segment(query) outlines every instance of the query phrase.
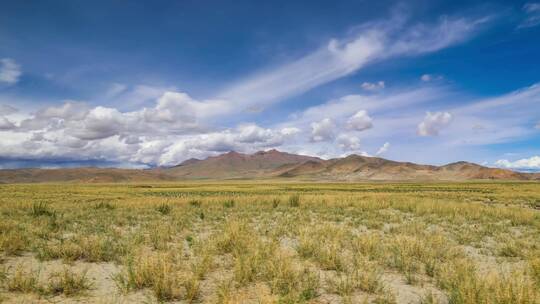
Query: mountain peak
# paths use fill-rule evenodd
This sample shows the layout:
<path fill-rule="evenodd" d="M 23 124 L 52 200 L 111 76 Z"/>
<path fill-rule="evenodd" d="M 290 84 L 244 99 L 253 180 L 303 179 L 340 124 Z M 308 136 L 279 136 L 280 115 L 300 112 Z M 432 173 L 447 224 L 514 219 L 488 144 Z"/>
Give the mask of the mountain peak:
<path fill-rule="evenodd" d="M 255 153 L 252 155 L 258 155 L 275 154 L 287 154 L 289 153 L 279 151 L 275 149 L 271 149 L 269 150 L 265 150 L 267 151 L 262 150 Z"/>

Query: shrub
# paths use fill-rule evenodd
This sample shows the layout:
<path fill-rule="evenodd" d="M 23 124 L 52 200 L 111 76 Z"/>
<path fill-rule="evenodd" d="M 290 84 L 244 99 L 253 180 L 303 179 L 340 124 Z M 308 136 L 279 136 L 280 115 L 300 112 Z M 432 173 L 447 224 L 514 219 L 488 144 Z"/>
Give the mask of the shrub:
<path fill-rule="evenodd" d="M 300 196 L 298 194 L 294 194 L 289 197 L 289 206 L 292 207 L 299 207 L 300 203 Z"/>
<path fill-rule="evenodd" d="M 160 204 L 157 208 L 156 206 L 156 211 L 157 211 L 163 215 L 168 215 L 172 211 L 172 207 L 170 205 L 166 204 Z"/>
<path fill-rule="evenodd" d="M 95 203 L 94 209 L 98 210 L 103 209 L 108 210 L 112 210 L 116 208 L 115 206 L 108 202 L 100 202 L 96 204 Z"/>
<path fill-rule="evenodd" d="M 235 205 L 235 201 L 232 199 L 228 200 L 227 200 L 223 202 L 223 206 L 226 208 L 233 208 Z"/>
<path fill-rule="evenodd" d="M 280 203 L 280 199 L 276 198 L 275 197 L 272 201 L 272 206 L 274 209 L 278 207 Z"/>
<path fill-rule="evenodd" d="M 190 206 L 195 207 L 201 207 L 202 203 L 200 200 L 190 200 L 189 203 Z"/>
<path fill-rule="evenodd" d="M 30 213 L 33 217 L 46 216 L 56 216 L 56 212 L 54 210 L 50 209 L 48 205 L 44 202 L 34 202 L 31 208 Z"/>

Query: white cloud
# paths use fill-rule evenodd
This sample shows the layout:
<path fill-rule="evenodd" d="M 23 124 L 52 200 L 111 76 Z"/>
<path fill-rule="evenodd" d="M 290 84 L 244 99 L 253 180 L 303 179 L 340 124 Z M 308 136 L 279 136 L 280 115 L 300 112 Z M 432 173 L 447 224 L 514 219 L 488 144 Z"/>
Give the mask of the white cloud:
<path fill-rule="evenodd" d="M 495 162 L 495 165 L 502 168 L 522 170 L 540 170 L 540 156 L 531 156 L 533 157 L 518 160 L 514 161 L 513 162 L 505 159 L 502 159 Z"/>
<path fill-rule="evenodd" d="M 0 104 L 0 115 L 9 115 L 18 112 L 18 109 L 12 106 L 8 105 Z"/>
<path fill-rule="evenodd" d="M 73 121 L 66 126 L 66 133 L 82 140 L 91 140 L 102 139 L 120 134 L 120 132 L 124 130 L 126 123 L 124 115 L 114 108 L 107 108 L 99 106 L 87 112 L 89 113 L 81 121 Z"/>
<path fill-rule="evenodd" d="M 227 101 L 223 100 L 209 100 L 199 101 L 192 98 L 187 93 L 177 92 L 165 92 L 157 101 L 157 105 L 153 108 L 144 110 L 145 119 L 150 122 L 165 122 L 175 124 L 195 124 L 198 118 L 212 117 L 217 115 L 228 114 L 233 109 Z"/>
<path fill-rule="evenodd" d="M 15 128 L 16 126 L 10 121 L 6 118 L 2 116 L 0 116 L 0 130 L 10 130 Z"/>
<path fill-rule="evenodd" d="M 452 118 L 451 114 L 447 112 L 437 112 L 435 113 L 427 112 L 425 117 L 423 121 L 418 125 L 417 131 L 418 135 L 423 136 L 436 136 L 439 134 L 440 130 L 447 126 L 451 122 Z"/>
<path fill-rule="evenodd" d="M 267 69 L 246 79 L 242 80 L 228 88 L 219 94 L 221 98 L 233 101 L 236 107 L 240 107 L 240 110 L 250 108 L 255 105 L 279 102 L 288 97 L 302 93 L 318 86 L 348 75 L 360 69 L 370 63 L 398 56 L 413 56 L 433 52 L 464 41 L 476 32 L 489 18 L 472 19 L 464 18 L 442 18 L 435 24 L 421 24 L 409 25 L 399 16 L 385 21 L 369 23 L 359 27 L 355 34 L 343 39 L 331 39 L 326 45 L 311 53 L 299 59 L 272 69 Z"/>
<path fill-rule="evenodd" d="M 72 101 L 65 101 L 63 105 L 57 106 L 52 106 L 41 110 L 36 113 L 36 117 L 42 118 L 44 119 L 57 118 L 71 120 L 79 120 L 83 118 L 87 115 L 88 111 L 86 104 L 82 102 Z"/>
<path fill-rule="evenodd" d="M 237 134 L 235 137 L 235 141 L 242 143 L 248 143 L 250 144 L 257 143 L 261 146 L 280 146 L 286 139 L 290 138 L 299 132 L 299 130 L 294 128 L 286 128 L 279 130 L 275 130 L 266 128 L 262 128 L 255 124 L 244 124 L 236 127 Z"/>
<path fill-rule="evenodd" d="M 309 122 L 322 119 L 326 117 L 338 120 L 346 120 L 360 111 L 365 111 L 381 113 L 396 111 L 401 113 L 405 109 L 414 107 L 423 104 L 431 103 L 449 94 L 444 88 L 436 87 L 423 87 L 388 93 L 373 95 L 348 95 L 308 108 L 301 113 L 296 121 L 305 122 Z"/>
<path fill-rule="evenodd" d="M 387 152 L 390 147 L 390 143 L 387 142 L 383 144 L 384 145 L 380 147 L 376 153 L 377 156 L 381 155 Z"/>
<path fill-rule="evenodd" d="M 426 74 L 425 74 L 421 76 L 421 80 L 425 82 L 431 81 L 432 79 L 432 75 Z"/>
<path fill-rule="evenodd" d="M 340 148 L 345 151 L 356 151 L 360 149 L 360 140 L 358 137 L 345 134 L 340 134 L 336 140 L 337 143 Z"/>
<path fill-rule="evenodd" d="M 328 118 L 324 118 L 324 119 L 318 122 L 315 122 L 311 123 L 312 132 L 311 133 L 311 141 L 315 142 L 328 141 L 333 139 L 334 137 L 334 132 L 336 128 L 335 124 L 332 120 Z"/>
<path fill-rule="evenodd" d="M 420 78 L 420 80 L 424 82 L 428 82 L 432 81 L 441 80 L 443 77 L 441 75 L 427 74 L 423 74 Z"/>
<path fill-rule="evenodd" d="M 0 82 L 4 82 L 10 85 L 17 83 L 22 73 L 21 70 L 20 65 L 16 63 L 14 59 L 8 58 L 4 58 L 0 59 Z"/>
<path fill-rule="evenodd" d="M 301 132 L 302 131 L 298 128 L 292 127 L 286 127 L 280 130 L 280 131 L 282 135 L 287 136 L 293 136 Z"/>
<path fill-rule="evenodd" d="M 297 130 L 292 130 L 292 128 L 278 130 L 262 128 L 254 124 L 243 124 L 234 129 L 228 129 L 223 131 L 191 136 L 164 148 L 162 154 L 157 161 L 159 165 L 166 166 L 177 164 L 183 160 L 193 157 L 200 158 L 233 150 L 237 151 L 250 152 L 262 149 L 281 146 L 285 142 L 290 139 L 297 133 Z"/>
<path fill-rule="evenodd" d="M 540 122 L 538 122 L 535 127 L 536 129 L 540 129 Z"/>
<path fill-rule="evenodd" d="M 372 119 L 365 110 L 361 110 L 361 111 L 356 112 L 353 116 L 348 119 L 347 124 L 347 128 L 352 130 L 361 131 L 371 128 L 372 128 L 373 124 L 373 120 Z"/>
<path fill-rule="evenodd" d="M 383 81 L 379 81 L 374 83 L 366 82 L 362 83 L 361 85 L 362 89 L 366 90 L 367 91 L 375 91 L 380 90 L 385 88 L 385 82 Z"/>
<path fill-rule="evenodd" d="M 20 131 L 39 130 L 50 130 L 65 129 L 67 134 L 86 140 L 100 139 L 116 135 L 124 136 L 133 134 L 137 135 L 182 134 L 192 132 L 200 132 L 204 129 L 202 120 L 230 109 L 227 102 L 219 100 L 209 100 L 199 101 L 192 98 L 187 94 L 179 92 L 165 92 L 156 102 L 155 106 L 150 108 L 144 108 L 131 112 L 121 112 L 115 108 L 98 106 L 90 109 L 85 103 L 72 101 L 68 101 L 61 105 L 48 107 L 37 111 L 33 116 L 22 121 L 19 127 Z"/>
<path fill-rule="evenodd" d="M 523 21 L 519 24 L 518 28 L 524 28 L 533 27 L 539 25 L 540 25 L 540 3 L 529 2 L 531 3 L 526 3 L 523 7 L 523 11 L 525 15 L 525 17 Z"/>

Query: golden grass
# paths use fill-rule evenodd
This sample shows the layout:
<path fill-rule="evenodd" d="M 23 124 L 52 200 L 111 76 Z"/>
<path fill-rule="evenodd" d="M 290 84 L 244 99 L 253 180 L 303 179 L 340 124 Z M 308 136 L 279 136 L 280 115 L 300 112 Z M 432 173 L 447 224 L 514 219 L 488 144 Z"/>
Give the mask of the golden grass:
<path fill-rule="evenodd" d="M 210 303 L 315 303 L 322 299 L 335 298 L 344 303 L 533 303 L 540 303 L 540 211 L 535 209 L 540 197 L 540 183 L 520 183 L 340 184 L 237 182 L 197 182 L 138 185 L 0 185 L 0 227 L 0 298 L 11 300 L 23 293 L 39 296 L 84 297 L 90 300 L 103 284 L 110 284 L 125 296 L 148 292 L 152 301 L 172 301 Z M 115 265 L 108 282 L 95 285 L 81 269 L 82 262 L 86 265 Z M 46 272 L 16 263 L 35 257 Z M 414 289 L 419 296 L 410 298 L 400 289 Z"/>

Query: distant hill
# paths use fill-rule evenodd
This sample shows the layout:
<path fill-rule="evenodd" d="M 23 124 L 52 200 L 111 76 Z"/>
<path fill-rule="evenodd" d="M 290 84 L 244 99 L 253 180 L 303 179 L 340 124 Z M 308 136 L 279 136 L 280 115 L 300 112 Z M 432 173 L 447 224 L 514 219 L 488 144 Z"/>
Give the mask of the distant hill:
<path fill-rule="evenodd" d="M 476 164 L 464 162 L 459 162 L 441 166 L 422 165 L 406 162 L 398 162 L 376 157 L 368 157 L 356 155 L 351 155 L 344 158 L 339 158 L 315 162 L 307 162 L 283 168 L 276 172 L 278 176 L 285 177 L 297 177 L 312 178 L 328 180 L 342 180 L 346 181 L 367 180 L 460 180 L 486 179 L 519 180 L 529 180 L 539 177 L 532 174 L 521 173 L 502 169 L 484 167 Z"/>
<path fill-rule="evenodd" d="M 540 174 L 522 173 L 504 169 L 490 168 L 467 162 L 457 162 L 441 166 L 423 165 L 407 162 L 399 162 L 376 157 L 370 157 L 354 155 L 326 160 L 315 157 L 286 153 L 274 150 L 246 154 L 240 153 L 234 151 L 200 160 L 196 159 L 189 159 L 174 167 L 143 170 L 92 168 L 52 169 L 30 169 L 0 170 L 0 183 L 68 182 L 129 182 L 168 181 L 198 179 L 251 179 L 268 178 L 314 180 L 327 181 L 361 181 L 365 180 L 398 181 L 415 181 L 440 180 L 453 181 L 476 180 L 540 180 Z"/>
<path fill-rule="evenodd" d="M 47 169 L 10 169 L 0 170 L 0 183 L 26 183 L 49 182 L 73 182 L 96 183 L 134 182 L 141 182 L 165 180 L 172 180 L 173 178 L 161 172 L 154 170 L 116 169 L 117 168 L 88 168 L 83 168 Z"/>

